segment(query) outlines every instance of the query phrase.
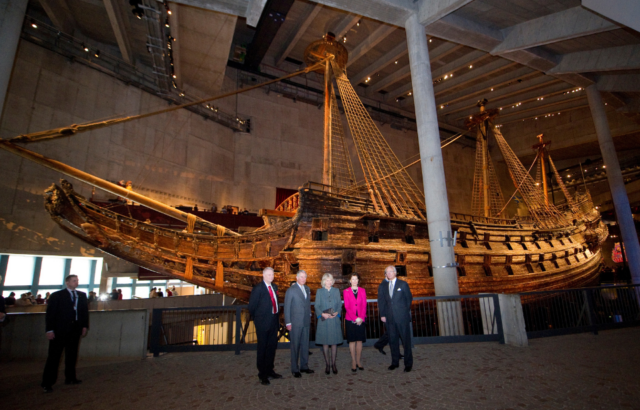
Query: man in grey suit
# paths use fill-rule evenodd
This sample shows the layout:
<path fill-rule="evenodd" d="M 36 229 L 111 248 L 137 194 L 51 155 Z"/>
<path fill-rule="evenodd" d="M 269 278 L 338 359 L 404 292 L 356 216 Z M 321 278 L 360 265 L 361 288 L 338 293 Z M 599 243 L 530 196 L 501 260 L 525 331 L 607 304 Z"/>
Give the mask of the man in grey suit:
<path fill-rule="evenodd" d="M 392 363 L 388 369 L 393 370 L 399 367 L 400 353 L 399 344 L 401 338 L 404 350 L 404 358 L 405 372 L 409 372 L 412 370 L 413 360 L 411 346 L 411 311 L 412 295 L 407 283 L 397 278 L 397 272 L 395 266 L 388 266 L 385 270 L 386 280 L 383 280 L 378 289 L 378 305 L 381 321 L 385 323 L 389 337 L 392 359 Z"/>
<path fill-rule="evenodd" d="M 294 377 L 300 378 L 302 373 L 314 374 L 314 371 L 308 368 L 309 346 L 309 335 L 311 314 L 310 303 L 310 291 L 309 287 L 305 285 L 307 277 L 306 271 L 300 270 L 296 276 L 296 283 L 291 286 L 285 294 L 284 311 L 286 326 L 288 330 L 291 343 L 291 370 Z M 300 363 L 298 366 L 298 358 Z"/>

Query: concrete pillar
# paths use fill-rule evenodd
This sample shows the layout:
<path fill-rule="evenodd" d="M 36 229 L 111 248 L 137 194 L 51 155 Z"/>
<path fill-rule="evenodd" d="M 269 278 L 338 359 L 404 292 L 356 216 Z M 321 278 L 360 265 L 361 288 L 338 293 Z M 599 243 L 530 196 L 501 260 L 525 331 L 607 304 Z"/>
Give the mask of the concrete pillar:
<path fill-rule="evenodd" d="M 29 0 L 0 0 L 0 98 L 0 120 L 2 115 L 15 58 L 27 6 Z"/>
<path fill-rule="evenodd" d="M 640 246 L 631 211 L 630 205 L 610 131 L 608 121 L 600 93 L 594 84 L 586 88 L 587 95 L 604 163 L 607 168 L 607 177 L 621 233 L 632 278 L 634 284 L 640 284 Z"/>
<path fill-rule="evenodd" d="M 502 324 L 505 343 L 513 346 L 524 347 L 528 346 L 528 339 L 520 295 L 518 294 L 499 294 L 498 296 L 501 314 Z"/>
<path fill-rule="evenodd" d="M 451 230 L 450 218 L 437 116 L 437 112 L 425 29 L 419 22 L 417 14 L 412 14 L 405 23 L 416 117 L 421 163 L 429 232 L 435 292 L 436 296 L 459 295 L 459 290 Z M 438 300 L 437 305 L 439 332 L 440 336 L 462 335 L 464 331 L 461 305 L 458 300 Z"/>
<path fill-rule="evenodd" d="M 459 291 L 456 268 L 452 266 L 455 262 L 446 185 L 437 116 L 437 108 L 434 94 L 425 28 L 419 23 L 417 14 L 412 14 L 405 23 L 416 117 L 426 207 L 431 248 L 434 282 L 436 296 L 458 295 Z"/>

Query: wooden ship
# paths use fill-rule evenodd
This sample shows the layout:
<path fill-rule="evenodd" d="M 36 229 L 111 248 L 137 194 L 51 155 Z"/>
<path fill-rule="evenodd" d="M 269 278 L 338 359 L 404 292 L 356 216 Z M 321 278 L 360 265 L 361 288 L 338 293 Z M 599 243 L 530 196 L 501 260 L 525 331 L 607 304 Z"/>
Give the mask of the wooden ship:
<path fill-rule="evenodd" d="M 424 196 L 382 136 L 346 76 L 347 50 L 329 35 L 306 48 L 305 57 L 308 67 L 302 73 L 313 70 L 324 73 L 325 96 L 324 163 L 322 183 L 307 183 L 275 210 L 260 210 L 265 225 L 253 232 L 242 235 L 32 152 L 13 142 L 25 143 L 63 136 L 144 117 L 150 114 L 57 129 L 0 141 L 0 147 L 114 194 L 186 222 L 186 230 L 167 229 L 117 213 L 93 203 L 75 192 L 67 181 L 51 186 L 45 193 L 45 208 L 64 231 L 103 251 L 169 277 L 179 279 L 247 301 L 252 287 L 262 279 L 262 269 L 274 267 L 276 284 L 286 291 L 298 270 L 306 270 L 310 288 L 319 288 L 322 275 L 327 272 L 334 275 L 338 287 L 347 287 L 350 272 L 358 272 L 370 298 L 375 296 L 386 266 L 393 265 L 409 284 L 415 297 L 434 295 L 431 252 L 440 241 L 452 238 L 429 238 Z M 597 283 L 602 258 L 600 246 L 608 234 L 587 193 L 571 197 L 553 166 L 553 172 L 567 199 L 563 206 L 550 205 L 546 192 L 546 172 L 542 167 L 535 180 L 517 158 L 493 123 L 497 112 L 484 109 L 482 102 L 480 113 L 467 122 L 477 133 L 477 149 L 472 206 L 475 215 L 451 213 L 452 236 L 457 238 L 455 249 L 460 294 L 506 293 L 578 287 Z M 530 215 L 511 218 L 503 217 L 505 204 L 487 147 L 489 138 L 494 138 L 505 159 L 518 193 L 527 205 Z M 333 83 L 337 86 L 364 175 L 364 184 L 357 183 L 347 146 Z M 544 168 L 545 145 L 541 137 L 536 162 Z"/>

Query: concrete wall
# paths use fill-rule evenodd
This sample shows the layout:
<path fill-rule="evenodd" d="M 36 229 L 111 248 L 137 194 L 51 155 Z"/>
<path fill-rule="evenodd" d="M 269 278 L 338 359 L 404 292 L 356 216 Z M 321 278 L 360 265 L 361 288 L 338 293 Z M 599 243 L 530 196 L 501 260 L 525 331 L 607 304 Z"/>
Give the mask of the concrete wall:
<path fill-rule="evenodd" d="M 172 205 L 197 203 L 202 207 L 231 204 L 255 210 L 275 206 L 275 187 L 297 188 L 308 181 L 321 181 L 323 112 L 314 105 L 300 103 L 258 90 L 216 102 L 221 110 L 251 118 L 252 134 L 237 133 L 184 110 L 52 141 L 30 144 L 27 148 L 109 180 L 131 180 L 138 192 Z M 0 139 L 60 126 L 151 111 L 168 107 L 166 102 L 106 75 L 27 42 L 21 41 L 0 126 Z M 137 272 L 136 267 L 86 246 L 60 230 L 43 208 L 42 191 L 61 178 L 60 174 L 2 151 L 0 157 L 0 252 L 103 256 L 110 269 L 105 275 L 121 272 Z M 453 143 L 444 150 L 451 211 L 468 212 L 473 171 L 473 153 Z M 400 160 L 418 157 L 417 133 L 393 130 L 387 124 L 380 129 Z M 228 68 L 222 91 L 236 88 L 235 73 Z M 77 181 L 71 181 L 77 191 L 86 196 L 91 196 L 91 188 Z M 419 164 L 409 169 L 418 186 L 422 186 Z M 356 155 L 353 149 L 351 153 L 357 169 Z M 98 190 L 97 197 L 107 197 Z"/>
<path fill-rule="evenodd" d="M 142 358 L 146 357 L 146 352 L 148 332 L 148 312 L 142 308 L 137 310 L 129 310 L 90 312 L 90 329 L 85 337 L 81 339 L 79 355 L 81 360 L 85 358 Z M 45 313 L 33 313 L 31 314 L 9 314 L 9 323 L 2 328 L 0 355 L 0 360 L 28 359 L 33 360 L 47 359 L 48 341 L 45 336 Z"/>
<path fill-rule="evenodd" d="M 168 308 L 195 307 L 227 306 L 232 304 L 235 299 L 221 294 L 208 294 L 200 295 L 171 297 L 147 299 L 135 299 L 115 301 L 100 301 L 90 303 L 89 308 L 92 311 L 138 310 L 143 309 L 147 310 L 150 318 L 153 309 Z M 7 313 L 33 313 L 46 312 L 47 305 L 33 305 L 35 306 L 13 307 L 7 307 Z"/>

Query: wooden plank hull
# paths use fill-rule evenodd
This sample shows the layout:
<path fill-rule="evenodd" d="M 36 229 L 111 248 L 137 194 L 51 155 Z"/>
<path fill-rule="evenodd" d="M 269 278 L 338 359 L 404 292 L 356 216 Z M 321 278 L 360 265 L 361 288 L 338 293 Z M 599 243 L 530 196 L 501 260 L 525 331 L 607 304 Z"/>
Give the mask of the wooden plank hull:
<path fill-rule="evenodd" d="M 426 222 L 378 216 L 360 201 L 308 188 L 300 189 L 298 207 L 293 217 L 265 216 L 266 225 L 255 232 L 239 236 L 218 237 L 208 234 L 182 232 L 159 227 L 129 218 L 93 204 L 75 193 L 69 183 L 63 181 L 61 189 L 54 185 L 47 190 L 46 207 L 52 217 L 63 229 L 105 252 L 165 275 L 190 282 L 247 301 L 252 287 L 261 280 L 261 270 L 268 266 L 275 268 L 275 282 L 284 290 L 288 288 L 298 270 L 306 270 L 310 288 L 319 288 L 322 275 L 327 272 L 334 275 L 338 287 L 347 287 L 349 272 L 358 272 L 369 297 L 375 297 L 386 266 L 395 265 L 410 285 L 415 296 L 434 296 L 430 246 L 440 246 L 439 241 L 430 242 Z M 455 247 L 460 294 L 495 293 L 512 293 L 586 286 L 597 283 L 602 259 L 600 247 L 608 233 L 596 210 L 591 209 L 571 226 L 542 231 L 531 224 L 508 220 L 502 221 L 452 214 L 452 229 L 457 231 L 459 240 Z M 193 263 L 192 275 L 186 273 L 189 258 Z"/>

